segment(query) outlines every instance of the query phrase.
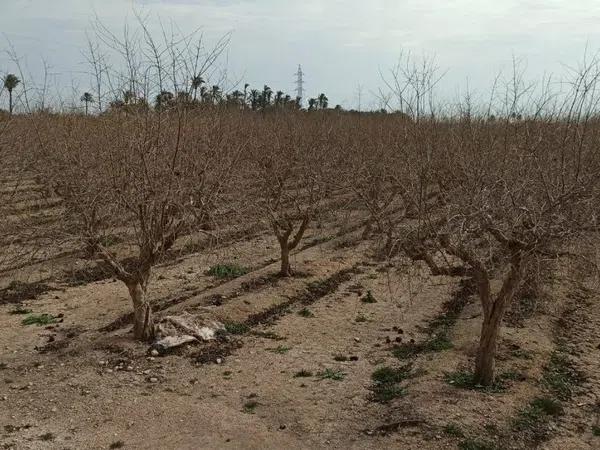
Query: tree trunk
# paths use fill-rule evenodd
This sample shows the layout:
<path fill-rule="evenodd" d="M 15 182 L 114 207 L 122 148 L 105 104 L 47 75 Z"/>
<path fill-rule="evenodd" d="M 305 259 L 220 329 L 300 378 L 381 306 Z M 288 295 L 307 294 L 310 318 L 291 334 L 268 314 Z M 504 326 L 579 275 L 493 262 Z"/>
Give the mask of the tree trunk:
<path fill-rule="evenodd" d="M 12 115 L 13 111 L 13 103 L 12 90 L 9 90 L 9 114 Z"/>
<path fill-rule="evenodd" d="M 479 346 L 476 359 L 474 377 L 474 383 L 485 386 L 493 385 L 495 373 L 495 358 L 497 347 L 497 340 L 501 323 L 502 316 L 498 314 L 484 318 L 481 331 Z"/>
<path fill-rule="evenodd" d="M 287 242 L 280 241 L 281 253 L 281 263 L 280 276 L 285 277 L 289 277 L 292 275 L 291 270 L 289 256 L 290 258 L 290 250 Z"/>
<path fill-rule="evenodd" d="M 135 339 L 147 342 L 154 339 L 155 331 L 151 305 L 148 301 L 146 295 L 146 283 L 135 282 L 127 285 L 133 302 L 134 312 L 134 335 Z"/>

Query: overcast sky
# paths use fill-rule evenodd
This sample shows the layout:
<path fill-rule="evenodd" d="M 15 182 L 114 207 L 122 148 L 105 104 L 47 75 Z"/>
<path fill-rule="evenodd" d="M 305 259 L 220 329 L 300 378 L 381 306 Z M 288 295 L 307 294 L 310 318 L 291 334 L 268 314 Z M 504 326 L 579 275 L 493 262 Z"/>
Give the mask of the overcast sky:
<path fill-rule="evenodd" d="M 82 55 L 86 42 L 85 34 L 95 13 L 109 27 L 119 30 L 127 19 L 132 20 L 134 9 L 148 13 L 164 22 L 174 21 L 183 31 L 200 27 L 213 39 L 229 31 L 233 32 L 228 62 L 231 78 L 239 77 L 259 88 L 266 83 L 275 90 L 294 91 L 294 74 L 298 64 L 302 64 L 306 77 L 307 96 L 315 96 L 321 92 L 327 93 L 331 103 L 352 107 L 357 104 L 357 85 L 364 85 L 364 102 L 368 104 L 369 91 L 381 86 L 379 71 L 391 67 L 402 49 L 418 53 L 435 54 L 439 65 L 448 71 L 441 89 L 450 94 L 464 88 L 468 79 L 469 87 L 481 93 L 488 89 L 499 70 L 509 66 L 513 54 L 526 60 L 530 74 L 561 73 L 564 64 L 575 65 L 582 56 L 587 43 L 592 52 L 600 48 L 600 0 L 254 0 L 3 0 L 0 12 L 0 32 L 5 35 L 0 49 L 8 39 L 25 61 L 33 76 L 40 77 L 40 59 L 45 58 L 51 66 L 57 83 L 72 85 L 82 91 L 89 88 L 89 79 L 82 73 L 88 70 Z M 15 69 L 3 53 L 0 57 L 0 74 Z"/>

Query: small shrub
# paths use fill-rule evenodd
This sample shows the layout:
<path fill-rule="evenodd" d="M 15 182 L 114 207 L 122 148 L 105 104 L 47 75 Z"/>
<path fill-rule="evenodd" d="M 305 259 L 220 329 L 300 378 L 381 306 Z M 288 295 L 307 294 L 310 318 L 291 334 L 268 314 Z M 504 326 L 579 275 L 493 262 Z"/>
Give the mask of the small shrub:
<path fill-rule="evenodd" d="M 382 384 L 384 385 L 379 385 L 372 388 L 372 401 L 380 403 L 387 403 L 396 398 L 406 395 L 406 388 L 403 387 L 396 384 Z"/>
<path fill-rule="evenodd" d="M 56 322 L 56 318 L 50 314 L 32 314 L 22 320 L 22 325 L 32 325 L 43 326 L 51 324 Z"/>
<path fill-rule="evenodd" d="M 312 377 L 313 375 L 313 373 L 311 371 L 305 370 L 304 369 L 299 371 L 294 374 L 294 378 L 303 378 Z"/>
<path fill-rule="evenodd" d="M 362 315 L 358 315 L 355 320 L 355 322 L 360 323 L 367 322 L 367 318 L 366 317 Z"/>
<path fill-rule="evenodd" d="M 314 315 L 309 309 L 305 307 L 306 308 L 301 309 L 298 313 L 301 317 L 307 318 L 311 318 L 315 316 Z"/>
<path fill-rule="evenodd" d="M 386 384 L 399 383 L 410 377 L 410 366 L 398 368 L 382 367 L 375 370 L 371 376 L 372 380 L 377 383 L 382 384 Z"/>
<path fill-rule="evenodd" d="M 334 358 L 335 361 L 342 362 L 348 361 L 349 358 L 347 356 L 341 355 L 335 355 Z"/>
<path fill-rule="evenodd" d="M 562 406 L 559 401 L 545 397 L 543 398 L 537 398 L 531 401 L 529 405 L 523 410 L 519 414 L 513 425 L 516 430 L 523 431 L 531 431 L 536 434 L 540 434 L 539 430 L 545 422 L 547 422 L 551 417 L 555 417 L 561 415 L 563 411 Z"/>
<path fill-rule="evenodd" d="M 207 272 L 208 275 L 213 276 L 220 279 L 233 279 L 239 277 L 248 273 L 248 269 L 242 267 L 237 265 L 227 264 L 219 264 L 221 265 L 212 266 Z"/>
<path fill-rule="evenodd" d="M 335 370 L 328 368 L 324 371 L 317 374 L 321 380 L 325 379 L 329 379 L 337 381 L 339 381 L 343 380 L 346 374 L 343 372 L 339 370 Z"/>
<path fill-rule="evenodd" d="M 225 323 L 225 331 L 231 334 L 239 335 L 247 333 L 249 330 L 249 326 L 243 323 L 231 322 L 229 322 Z"/>
<path fill-rule="evenodd" d="M 372 374 L 371 377 L 374 383 L 371 389 L 372 393 L 372 401 L 383 403 L 387 403 L 395 398 L 396 398 L 406 395 L 406 389 L 398 384 L 411 376 L 411 365 L 398 368 L 384 367 L 377 368 Z"/>
<path fill-rule="evenodd" d="M 543 384 L 557 397 L 561 400 L 569 400 L 573 395 L 576 387 L 583 382 L 584 378 L 581 373 L 577 371 L 570 359 L 564 353 L 556 351 L 552 355 L 548 364 L 545 368 L 543 379 Z"/>
<path fill-rule="evenodd" d="M 24 308 L 21 306 L 17 306 L 15 309 L 10 311 L 9 314 L 14 315 L 20 315 L 31 314 L 32 312 L 32 310 Z"/>
<path fill-rule="evenodd" d="M 55 435 L 52 433 L 50 431 L 39 436 L 39 439 L 43 441 L 52 441 L 55 439 Z"/>
<path fill-rule="evenodd" d="M 370 290 L 368 290 L 366 295 L 362 297 L 361 301 L 364 303 L 371 304 L 377 303 L 377 301 Z"/>
<path fill-rule="evenodd" d="M 460 438 L 464 437 L 464 433 L 458 425 L 453 423 L 448 423 L 443 429 L 444 433 L 450 436 L 458 437 Z"/>
<path fill-rule="evenodd" d="M 122 441 L 117 441 L 112 443 L 111 443 L 109 447 L 111 450 L 116 449 L 123 448 L 125 445 L 126 444 Z"/>
<path fill-rule="evenodd" d="M 253 414 L 255 410 L 258 406 L 260 404 L 256 401 L 254 400 L 250 400 L 245 403 L 244 402 L 243 408 L 244 412 L 248 413 L 249 414 Z"/>
<path fill-rule="evenodd" d="M 595 436 L 600 436 L 600 426 L 596 425 L 595 424 L 592 428 L 592 434 Z"/>

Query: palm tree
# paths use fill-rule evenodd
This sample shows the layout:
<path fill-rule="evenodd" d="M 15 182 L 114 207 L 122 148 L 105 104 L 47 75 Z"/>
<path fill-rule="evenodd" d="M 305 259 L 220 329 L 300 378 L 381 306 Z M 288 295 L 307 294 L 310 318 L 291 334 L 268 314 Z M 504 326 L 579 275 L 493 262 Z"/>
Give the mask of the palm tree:
<path fill-rule="evenodd" d="M 192 76 L 191 85 L 191 86 L 194 91 L 194 98 L 193 96 L 194 102 L 197 98 L 197 91 L 202 85 L 205 81 L 201 76 L 197 75 L 193 77 Z"/>
<path fill-rule="evenodd" d="M 212 86 L 211 95 L 214 104 L 220 103 L 219 102 L 221 98 L 221 91 L 219 86 L 218 85 L 214 85 Z"/>
<path fill-rule="evenodd" d="M 161 93 L 156 96 L 155 103 L 155 108 L 160 111 L 161 110 L 170 106 L 173 104 L 174 97 L 173 93 L 172 93 L 168 91 L 161 91 Z"/>
<path fill-rule="evenodd" d="M 275 95 L 275 101 L 274 99 L 275 106 L 279 107 L 280 106 L 282 105 L 284 93 L 281 91 L 277 91 Z"/>
<path fill-rule="evenodd" d="M 123 91 L 123 101 L 125 105 L 129 105 L 129 104 L 134 102 L 136 97 L 135 93 L 131 90 L 127 90 Z"/>
<path fill-rule="evenodd" d="M 328 99 L 324 93 L 321 93 L 318 97 L 318 103 L 319 109 L 327 109 L 328 105 Z"/>
<path fill-rule="evenodd" d="M 94 99 L 91 93 L 87 92 L 85 92 L 81 97 L 81 99 L 80 100 L 85 103 L 85 114 L 87 117 L 88 113 L 89 103 L 91 103 L 95 100 Z"/>
<path fill-rule="evenodd" d="M 20 82 L 16 75 L 12 74 L 7 74 L 3 80 L 4 87 L 8 90 L 9 94 L 9 112 L 12 116 L 13 108 L 13 101 L 12 92 L 17 86 Z"/>
<path fill-rule="evenodd" d="M 254 112 L 256 110 L 258 105 L 261 100 L 261 95 L 259 91 L 255 89 L 251 90 L 250 95 L 251 108 Z"/>
<path fill-rule="evenodd" d="M 262 96 L 262 107 L 265 108 L 271 103 L 272 91 L 270 87 L 266 85 L 265 84 L 263 89 Z"/>

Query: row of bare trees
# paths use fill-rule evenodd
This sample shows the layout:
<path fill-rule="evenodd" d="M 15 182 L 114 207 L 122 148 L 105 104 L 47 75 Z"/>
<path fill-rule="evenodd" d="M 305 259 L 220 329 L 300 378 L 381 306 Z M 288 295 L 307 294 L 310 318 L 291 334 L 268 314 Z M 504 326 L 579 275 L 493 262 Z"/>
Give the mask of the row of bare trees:
<path fill-rule="evenodd" d="M 133 303 L 135 338 L 150 341 L 155 333 L 152 306 L 147 298 L 154 266 L 178 245 L 183 236 L 204 231 L 208 221 L 215 230 L 225 225 L 214 220 L 224 208 L 232 211 L 227 220 L 251 223 L 260 219 L 280 245 L 282 277 L 292 275 L 290 257 L 316 218 L 333 206 L 362 208 L 367 216 L 363 237 L 384 236 L 383 252 L 391 259 L 398 251 L 428 263 L 434 275 L 455 273 L 458 265 L 475 280 L 483 314 L 480 342 L 475 365 L 476 381 L 485 385 L 493 382 L 495 356 L 502 319 L 530 266 L 545 258 L 552 258 L 568 240 L 596 228 L 600 184 L 600 121 L 596 113 L 599 66 L 594 59 L 574 75 L 569 90 L 555 94 L 542 88 L 537 99 L 516 75 L 504 94 L 496 92 L 490 97 L 510 105 L 499 106 L 503 119 L 491 120 L 491 113 L 478 113 L 467 98 L 454 115 L 440 116 L 435 104 L 434 89 L 440 78 L 433 62 L 396 67 L 389 85 L 406 114 L 362 116 L 314 113 L 309 115 L 288 109 L 272 115 L 258 115 L 239 108 L 134 110 L 128 115 L 108 114 L 96 117 L 36 114 L 14 120 L 10 127 L 28 131 L 25 151 L 36 163 L 33 170 L 63 202 L 63 225 L 56 232 L 79 241 L 97 262 L 126 285 Z M 117 85 L 113 92 L 163 90 L 167 82 L 180 87 L 191 75 L 209 71 L 223 50 L 221 41 L 212 52 L 187 37 L 181 41 L 168 34 L 161 43 L 154 40 L 143 25 L 139 36 L 119 38 L 102 29 L 99 38 L 123 59 L 126 70 L 115 74 L 99 47 L 92 46 L 94 72 L 102 93 Z M 106 245 L 108 235 L 120 231 L 126 244 L 115 248 Z M 339 197 L 354 198 L 354 202 L 332 202 Z M 524 119 L 512 120 L 517 111 Z"/>

